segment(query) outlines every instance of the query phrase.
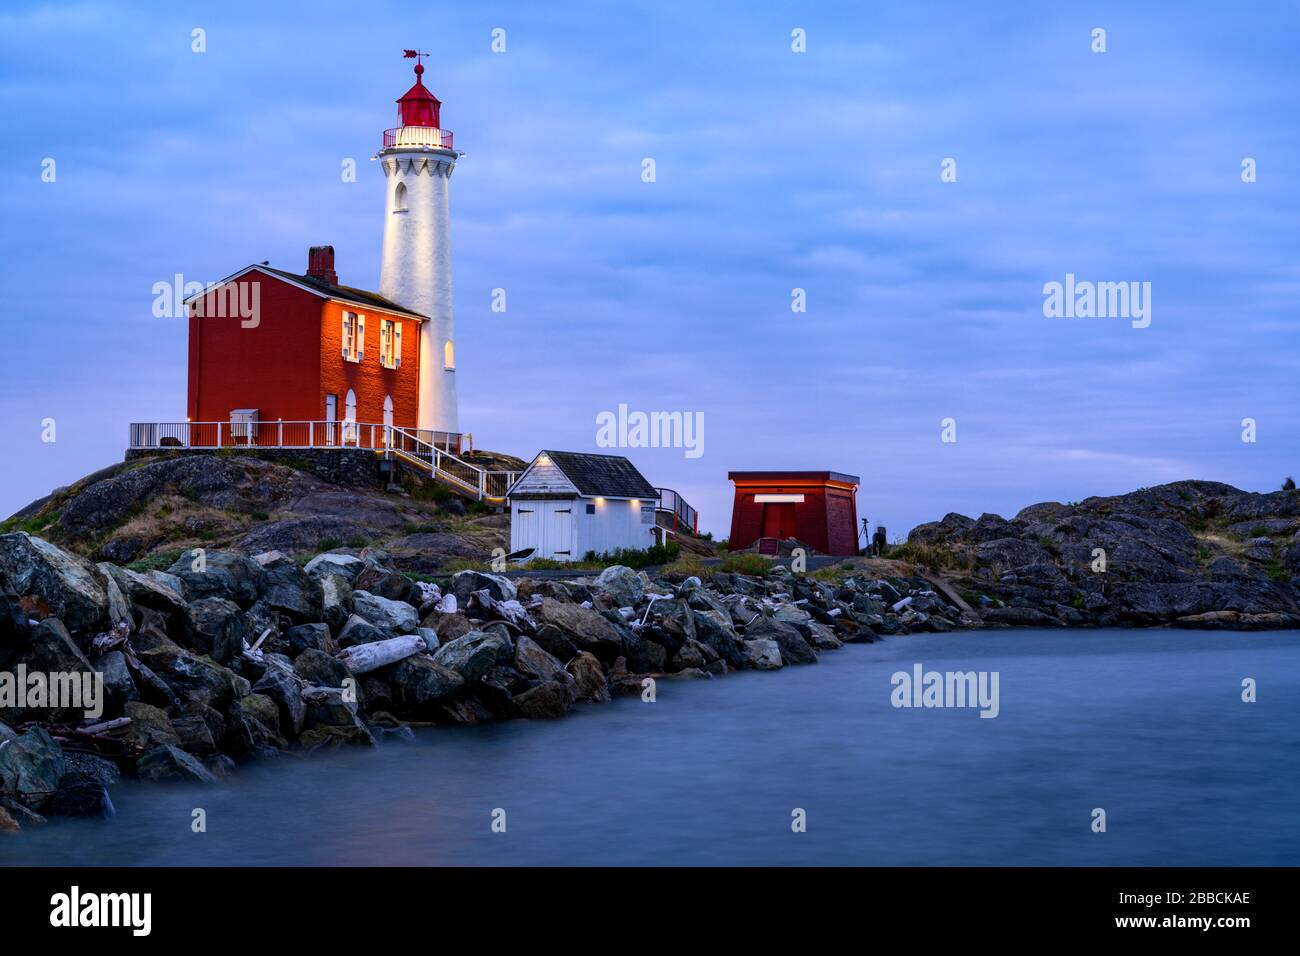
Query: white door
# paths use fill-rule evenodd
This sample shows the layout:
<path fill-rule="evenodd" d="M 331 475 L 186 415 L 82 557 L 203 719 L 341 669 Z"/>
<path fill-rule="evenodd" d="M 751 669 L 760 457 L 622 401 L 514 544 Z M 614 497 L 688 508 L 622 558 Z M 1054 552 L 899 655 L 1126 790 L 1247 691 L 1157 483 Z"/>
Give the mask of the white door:
<path fill-rule="evenodd" d="M 330 445 L 335 444 L 335 428 L 334 423 L 337 419 L 337 395 L 331 394 L 326 395 L 326 406 L 325 415 L 327 424 L 326 429 L 325 444 Z"/>
<path fill-rule="evenodd" d="M 557 560 L 576 561 L 579 556 L 573 554 L 574 542 L 574 525 L 573 510 L 575 502 L 571 501 L 546 502 L 545 525 L 543 533 L 544 544 L 549 556 Z"/>
<path fill-rule="evenodd" d="M 534 548 L 534 553 L 529 557 L 540 557 L 541 543 L 540 533 L 541 525 L 537 509 L 539 502 L 514 502 L 511 519 L 511 551 L 515 552 L 527 548 Z"/>
<path fill-rule="evenodd" d="M 512 507 L 511 530 L 511 552 L 533 547 L 532 558 L 549 558 L 562 561 L 575 560 L 580 556 L 573 554 L 574 542 L 573 501 L 516 501 Z"/>

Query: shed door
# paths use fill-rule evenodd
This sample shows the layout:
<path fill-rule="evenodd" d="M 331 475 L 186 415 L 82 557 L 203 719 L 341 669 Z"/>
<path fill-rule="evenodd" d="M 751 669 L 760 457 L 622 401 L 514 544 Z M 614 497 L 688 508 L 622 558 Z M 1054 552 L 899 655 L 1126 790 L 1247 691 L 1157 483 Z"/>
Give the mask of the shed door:
<path fill-rule="evenodd" d="M 562 560 L 573 560 L 577 557 L 572 554 L 574 538 L 573 501 L 526 501 L 516 501 L 512 513 L 511 536 L 511 551 L 527 548 L 535 549 L 532 557 Z"/>
<path fill-rule="evenodd" d="M 789 538 L 795 536 L 795 505 L 791 503 L 766 503 L 763 507 L 763 536 L 781 539 Z"/>
<path fill-rule="evenodd" d="M 539 502 L 516 502 L 512 513 L 511 534 L 511 552 L 529 548 L 535 549 L 533 557 L 542 557 L 540 533 L 541 526 L 537 512 Z"/>
<path fill-rule="evenodd" d="M 546 501 L 545 527 L 543 533 L 547 556 L 560 560 L 575 560 L 577 556 L 573 555 L 574 529 L 574 501 Z"/>

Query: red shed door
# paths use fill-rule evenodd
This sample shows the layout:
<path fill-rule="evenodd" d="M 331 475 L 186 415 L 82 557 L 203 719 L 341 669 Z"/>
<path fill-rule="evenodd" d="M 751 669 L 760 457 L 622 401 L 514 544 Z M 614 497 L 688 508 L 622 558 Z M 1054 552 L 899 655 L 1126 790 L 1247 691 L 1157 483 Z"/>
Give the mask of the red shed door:
<path fill-rule="evenodd" d="M 793 537 L 795 533 L 795 507 L 793 503 L 765 503 L 763 515 L 763 536 L 781 539 Z"/>

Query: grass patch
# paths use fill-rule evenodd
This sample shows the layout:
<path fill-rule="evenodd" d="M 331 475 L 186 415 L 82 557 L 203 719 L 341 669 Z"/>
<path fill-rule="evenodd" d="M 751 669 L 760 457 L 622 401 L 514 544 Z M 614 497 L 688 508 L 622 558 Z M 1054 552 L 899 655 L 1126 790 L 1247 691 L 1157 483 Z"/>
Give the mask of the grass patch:
<path fill-rule="evenodd" d="M 463 558 L 452 558 L 439 571 L 437 577 L 444 579 L 460 571 L 469 570 L 491 573 L 491 569 L 489 563 L 483 560 Z"/>
<path fill-rule="evenodd" d="M 527 562 L 520 567 L 524 570 L 564 570 L 570 568 L 572 564 L 546 558 L 536 558 Z"/>
<path fill-rule="evenodd" d="M 765 575 L 773 566 L 772 562 L 768 559 L 756 554 L 740 553 L 727 556 L 716 569 L 720 572 L 759 576 Z"/>
<path fill-rule="evenodd" d="M 952 548 L 939 545 L 907 542 L 903 544 L 891 546 L 886 555 L 889 558 L 937 569 L 970 570 L 972 566 L 969 558 L 961 556 Z"/>
<path fill-rule="evenodd" d="M 406 535 L 412 535 L 422 533 L 435 533 L 443 529 L 439 524 L 430 522 L 420 523 L 406 522 L 403 526 L 403 533 Z"/>
<path fill-rule="evenodd" d="M 128 564 L 127 568 L 134 571 L 143 572 L 154 570 L 165 570 L 175 563 L 182 555 L 186 553 L 186 549 L 176 549 L 155 554 Z"/>
<path fill-rule="evenodd" d="M 0 524 L 0 533 L 25 532 L 35 536 L 56 522 L 62 513 L 60 508 L 55 510 L 40 514 L 24 521 L 16 518 L 11 518 Z"/>
<path fill-rule="evenodd" d="M 587 552 L 583 558 L 583 563 L 602 568 L 617 565 L 621 565 L 636 569 L 654 565 L 669 564 L 677 560 L 680 554 L 680 546 L 673 542 L 665 546 L 657 544 L 648 549 L 619 549 L 598 554 L 594 551 Z"/>
<path fill-rule="evenodd" d="M 817 580 L 837 584 L 857 572 L 851 563 L 845 562 L 841 564 L 823 567 L 811 573 L 811 577 Z"/>
<path fill-rule="evenodd" d="M 421 583 L 436 583 L 439 577 L 445 579 L 446 575 L 433 575 L 411 572 L 403 572 L 403 576 L 414 582 Z"/>

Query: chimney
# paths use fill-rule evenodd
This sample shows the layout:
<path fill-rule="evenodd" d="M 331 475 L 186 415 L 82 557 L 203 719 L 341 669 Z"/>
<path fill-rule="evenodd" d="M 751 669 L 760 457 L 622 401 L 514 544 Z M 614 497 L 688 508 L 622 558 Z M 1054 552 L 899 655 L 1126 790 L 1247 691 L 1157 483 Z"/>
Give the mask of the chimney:
<path fill-rule="evenodd" d="M 334 285 L 338 285 L 338 277 L 335 270 L 334 257 L 334 247 L 328 246 L 310 246 L 308 261 L 307 275 L 324 281 Z"/>

